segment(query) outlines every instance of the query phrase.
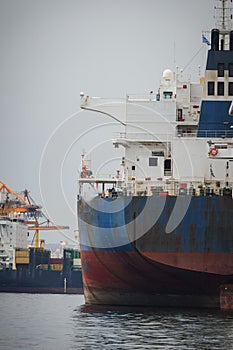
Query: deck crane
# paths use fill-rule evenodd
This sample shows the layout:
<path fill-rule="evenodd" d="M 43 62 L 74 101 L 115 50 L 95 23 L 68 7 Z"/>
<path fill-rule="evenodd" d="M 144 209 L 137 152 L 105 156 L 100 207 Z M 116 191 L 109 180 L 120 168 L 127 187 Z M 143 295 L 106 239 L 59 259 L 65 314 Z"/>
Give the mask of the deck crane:
<path fill-rule="evenodd" d="M 28 224 L 33 226 L 28 226 L 28 230 L 36 231 L 33 238 L 32 243 L 35 242 L 35 248 L 39 248 L 39 231 L 62 230 L 70 229 L 69 228 L 69 226 L 63 226 L 57 225 L 50 220 L 43 212 L 44 211 L 40 210 L 40 217 L 43 217 L 45 220 L 43 222 L 39 222 L 38 217 L 35 212 L 31 214 L 34 216 L 34 221 L 30 220 L 29 222 L 28 220 Z M 24 196 L 27 200 L 31 207 L 35 207 L 36 205 L 35 201 L 33 199 L 30 195 L 28 190 L 25 189 L 24 194 Z"/>
<path fill-rule="evenodd" d="M 0 215 L 7 215 L 10 213 L 16 213 L 19 215 L 24 214 L 24 223 L 28 225 L 27 229 L 30 231 L 36 231 L 33 238 L 32 243 L 35 242 L 34 247 L 39 249 L 39 231 L 44 230 L 42 231 L 57 230 L 62 230 L 69 229 L 69 226 L 62 226 L 54 224 L 41 210 L 41 206 L 37 205 L 33 199 L 30 195 L 27 189 L 24 190 L 24 198 L 14 191 L 4 183 L 0 180 L 0 193 L 6 192 L 7 197 L 9 193 L 18 200 L 10 200 L 8 196 L 7 198 L 4 204 L 5 205 L 1 205 Z M 40 222 L 39 221 L 40 218 L 44 218 L 44 221 Z"/>

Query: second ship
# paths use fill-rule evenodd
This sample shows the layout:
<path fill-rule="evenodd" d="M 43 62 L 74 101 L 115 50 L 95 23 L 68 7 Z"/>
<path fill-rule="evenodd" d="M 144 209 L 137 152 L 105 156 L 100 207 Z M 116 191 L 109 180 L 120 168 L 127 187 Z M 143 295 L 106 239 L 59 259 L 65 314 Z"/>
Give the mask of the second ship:
<path fill-rule="evenodd" d="M 63 250 L 62 257 L 58 258 L 51 257 L 51 251 L 45 248 L 45 244 L 44 240 L 39 241 L 39 231 L 58 230 L 66 229 L 68 227 L 63 227 L 52 224 L 44 215 L 40 206 L 36 205 L 30 196 L 28 191 L 25 189 L 23 196 L 15 192 L 4 183 L 0 181 L 0 292 L 58 293 L 61 294 L 66 293 L 79 294 L 83 293 L 82 273 L 81 266 L 80 251 L 76 249 L 67 248 Z M 29 231 L 35 231 L 33 244 L 29 244 L 28 239 L 28 235 Z"/>

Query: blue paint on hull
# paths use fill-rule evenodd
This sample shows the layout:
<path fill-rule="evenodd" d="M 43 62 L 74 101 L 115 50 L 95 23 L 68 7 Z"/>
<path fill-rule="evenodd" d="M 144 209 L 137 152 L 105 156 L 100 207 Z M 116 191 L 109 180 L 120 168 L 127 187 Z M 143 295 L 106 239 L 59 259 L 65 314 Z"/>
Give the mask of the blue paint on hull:
<path fill-rule="evenodd" d="M 136 221 L 143 228 L 146 222 L 146 215 L 156 217 L 159 206 L 164 205 L 162 212 L 151 228 L 144 233 L 141 237 L 136 237 L 136 240 L 143 242 L 142 246 L 145 251 L 163 252 L 196 252 L 233 253 L 233 222 L 231 218 L 233 217 L 233 201 L 231 197 L 216 196 L 210 197 L 191 197 L 191 201 L 187 211 L 179 225 L 170 233 L 166 233 L 166 226 L 174 208 L 177 197 L 167 196 L 164 204 L 164 198 L 157 196 L 152 197 L 132 197 L 131 201 L 126 208 L 120 211 L 106 214 L 95 209 L 90 205 L 84 202 L 79 203 L 79 220 L 81 245 L 83 250 L 90 250 L 92 246 L 98 249 L 111 250 L 132 251 L 133 231 L 134 225 L 128 226 L 127 223 Z M 146 211 L 140 216 L 148 198 L 152 201 L 150 212 Z M 116 234 L 122 244 L 117 246 Z M 95 205 L 103 199 L 97 198 Z M 102 228 L 106 229 L 103 235 Z M 103 211 L 103 203 L 101 205 Z"/>

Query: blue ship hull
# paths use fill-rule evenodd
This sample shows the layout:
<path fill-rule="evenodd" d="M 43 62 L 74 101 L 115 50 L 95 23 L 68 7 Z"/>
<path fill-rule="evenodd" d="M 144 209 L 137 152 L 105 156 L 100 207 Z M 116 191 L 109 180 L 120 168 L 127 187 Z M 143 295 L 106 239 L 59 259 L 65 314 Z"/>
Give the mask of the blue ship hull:
<path fill-rule="evenodd" d="M 199 197 L 182 196 L 178 197 L 168 196 L 164 198 L 159 196 L 151 197 L 132 197 L 124 209 L 111 213 L 107 213 L 111 199 L 96 198 L 88 204 L 81 200 L 79 202 L 79 218 L 81 245 L 81 255 L 83 263 L 83 277 L 86 302 L 93 304 L 147 305 L 162 306 L 219 307 L 219 297 L 221 285 L 233 283 L 233 242 L 232 237 L 233 223 L 230 219 L 233 214 L 233 199 L 227 196 Z M 166 232 L 167 225 L 177 204 L 179 199 L 179 210 L 188 200 L 190 202 L 182 220 L 172 232 Z M 148 225 L 149 217 L 156 219 L 152 227 L 139 237 L 134 239 L 136 225 L 143 232 L 142 228 Z M 118 198 L 120 207 L 126 204 L 127 198 Z"/>

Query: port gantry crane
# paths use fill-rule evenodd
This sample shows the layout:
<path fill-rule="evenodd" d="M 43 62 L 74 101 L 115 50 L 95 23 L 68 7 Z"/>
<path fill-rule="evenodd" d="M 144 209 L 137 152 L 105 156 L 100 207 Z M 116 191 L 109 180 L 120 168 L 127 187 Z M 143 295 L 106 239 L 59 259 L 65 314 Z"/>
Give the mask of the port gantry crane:
<path fill-rule="evenodd" d="M 0 215 L 9 215 L 10 213 L 14 214 L 23 215 L 24 223 L 28 225 L 27 228 L 30 231 L 35 231 L 32 243 L 35 242 L 34 247 L 39 249 L 39 231 L 62 230 L 69 229 L 69 226 L 62 226 L 54 224 L 43 212 L 41 209 L 41 206 L 37 205 L 30 195 L 27 189 L 24 190 L 24 198 L 14 191 L 4 183 L 0 180 L 0 194 L 4 194 L 6 196 L 6 200 L 1 204 L 0 211 Z M 40 222 L 40 218 L 44 218 L 44 221 Z M 9 194 L 14 198 L 10 199 Z"/>

